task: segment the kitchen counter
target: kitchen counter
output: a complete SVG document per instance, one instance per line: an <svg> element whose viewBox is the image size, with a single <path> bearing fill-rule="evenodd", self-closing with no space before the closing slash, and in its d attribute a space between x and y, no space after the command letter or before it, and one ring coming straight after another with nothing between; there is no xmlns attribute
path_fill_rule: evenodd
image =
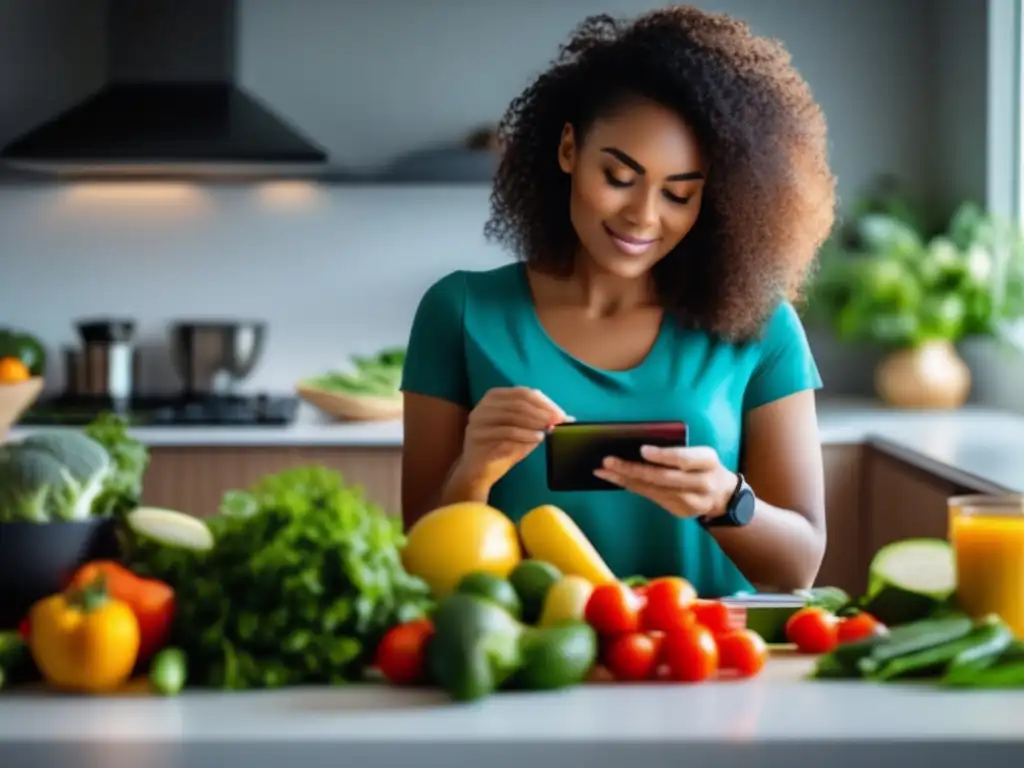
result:
<svg viewBox="0 0 1024 768"><path fill-rule="evenodd" d="M1005 490L1024 491L1024 415L973 406L952 412L921 412L890 410L870 401L823 399L819 403L819 420L822 439L825 444L873 442L880 449L899 455L912 463L923 464L938 475L950 475L959 482L990 492ZM294 424L284 427L150 427L135 429L133 433L150 446L200 447L221 446L324 446L363 448L398 448L402 442L401 421L357 424L340 424L326 420L310 407L303 405ZM24 427L11 430L14 439L46 427Z"/></svg>
<svg viewBox="0 0 1024 768"><path fill-rule="evenodd" d="M466 706L450 703L439 692L371 686L236 693L194 692L170 699L140 697L88 699L21 692L0 695L0 754L9 765L127 765L130 756L158 766L213 766L238 761L253 768L278 764L382 766L467 764L495 768L549 765L663 765L685 763L704 766L793 765L799 760L815 766L912 765L912 760L927 761L931 768L975 762L987 766L1018 764L1024 749L1024 700L1019 692L943 692L929 685L877 685L854 682L805 682L812 660L782 654L756 680L698 685L589 685L561 692L500 694Z"/></svg>

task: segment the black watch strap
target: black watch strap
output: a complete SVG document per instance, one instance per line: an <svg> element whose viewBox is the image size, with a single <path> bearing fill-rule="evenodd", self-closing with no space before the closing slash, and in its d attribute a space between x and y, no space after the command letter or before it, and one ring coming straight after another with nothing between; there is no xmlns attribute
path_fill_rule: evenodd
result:
<svg viewBox="0 0 1024 768"><path fill-rule="evenodd" d="M723 514L715 517L702 517L699 522L706 527L741 527L747 525L752 519L756 502L753 491L741 473L737 473L737 484Z"/></svg>

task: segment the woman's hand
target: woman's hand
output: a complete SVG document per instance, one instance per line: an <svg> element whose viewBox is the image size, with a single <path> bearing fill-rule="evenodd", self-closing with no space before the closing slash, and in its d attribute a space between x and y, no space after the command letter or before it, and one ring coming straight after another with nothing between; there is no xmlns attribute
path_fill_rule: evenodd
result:
<svg viewBox="0 0 1024 768"><path fill-rule="evenodd" d="M523 387L491 388L470 413L464 439L463 450L457 465L457 472L467 483L489 488L534 450L544 439L548 429L557 424L573 420L564 411L539 390Z"/></svg>
<svg viewBox="0 0 1024 768"><path fill-rule="evenodd" d="M606 458L602 468L593 472L596 476L646 498L678 517L714 517L724 514L738 481L738 476L722 465L716 451L710 447L662 448L645 445L640 453L647 463L625 461L612 457Z"/></svg>

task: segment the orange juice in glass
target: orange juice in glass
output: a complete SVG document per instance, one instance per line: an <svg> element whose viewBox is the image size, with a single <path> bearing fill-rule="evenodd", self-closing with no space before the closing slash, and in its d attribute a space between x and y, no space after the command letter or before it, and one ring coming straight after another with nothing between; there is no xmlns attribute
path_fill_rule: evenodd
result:
<svg viewBox="0 0 1024 768"><path fill-rule="evenodd" d="M957 602L964 611L977 618L990 613L999 614L1018 637L1024 638L1024 495L978 495L949 498L949 537L955 555L957 587Z"/></svg>

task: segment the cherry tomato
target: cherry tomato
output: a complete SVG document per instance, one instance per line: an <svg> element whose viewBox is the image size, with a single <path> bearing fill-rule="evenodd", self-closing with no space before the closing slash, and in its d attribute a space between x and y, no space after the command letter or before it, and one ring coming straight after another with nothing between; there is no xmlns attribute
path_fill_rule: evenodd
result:
<svg viewBox="0 0 1024 768"><path fill-rule="evenodd" d="M878 635L885 634L888 630L884 625L868 613L859 612L851 616L840 618L838 626L838 643L842 644L861 640Z"/></svg>
<svg viewBox="0 0 1024 768"><path fill-rule="evenodd" d="M696 599L696 592L690 583L680 577L663 577L651 581L647 588L646 597L646 604L642 610L640 623L643 630L669 632L692 626L697 622L691 608Z"/></svg>
<svg viewBox="0 0 1024 768"><path fill-rule="evenodd" d="M665 667L667 678L674 681L693 683L709 679L717 673L719 664L719 653L717 644L713 635L706 627L696 624L686 628L667 633L662 642L660 658Z"/></svg>
<svg viewBox="0 0 1024 768"><path fill-rule="evenodd" d="M691 608L697 622L710 630L713 634L718 635L736 629L741 629L745 627L745 611L733 611L725 604L716 600L706 600L698 599L693 604Z"/></svg>
<svg viewBox="0 0 1024 768"><path fill-rule="evenodd" d="M607 636L636 632L639 627L639 615L644 601L631 588L620 582L598 585L593 591L587 603L584 614L585 621L600 635Z"/></svg>
<svg viewBox="0 0 1024 768"><path fill-rule="evenodd" d="M659 654L662 638L638 632L634 632L617 636L608 640L602 651L602 663L617 681L635 681L651 679L657 669Z"/></svg>
<svg viewBox="0 0 1024 768"><path fill-rule="evenodd" d="M806 607L799 610L788 619L785 628L785 633L788 640L797 646L798 650L804 653L822 654L828 652L835 648L838 643L838 629L840 620L832 614L819 607Z"/></svg>
<svg viewBox="0 0 1024 768"><path fill-rule="evenodd" d="M23 640L28 641L31 635L29 620L26 618L19 623L18 632L19 635Z"/></svg>
<svg viewBox="0 0 1024 768"><path fill-rule="evenodd" d="M748 629L729 631L715 638L718 645L720 668L734 673L740 677L752 677L758 674L764 667L769 657L768 647L763 638L757 633Z"/></svg>
<svg viewBox="0 0 1024 768"><path fill-rule="evenodd" d="M427 642L433 634L433 625L428 619L418 619L395 626L387 632L378 645L375 662L381 672L390 683L397 685L412 685L422 681L426 674L425 656Z"/></svg>

